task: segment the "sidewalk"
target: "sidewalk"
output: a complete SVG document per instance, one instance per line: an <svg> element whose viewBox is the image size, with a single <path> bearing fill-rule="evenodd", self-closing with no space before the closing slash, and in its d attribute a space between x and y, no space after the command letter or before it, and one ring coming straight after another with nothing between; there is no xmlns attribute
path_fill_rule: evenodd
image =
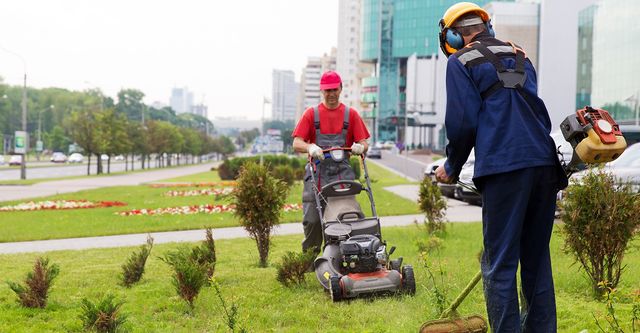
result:
<svg viewBox="0 0 640 333"><path fill-rule="evenodd" d="M6 243L0 243L0 254L39 252L66 250L79 250L95 248L105 248L141 245L146 243L147 233L134 234L94 237L33 241ZM447 220L451 222L475 222L481 220L481 208L473 206L454 200L448 200L448 209L446 215ZM188 230L184 231L160 232L150 233L156 244L176 242L196 242L204 239L204 230ZM380 217L382 227L407 226L417 221L421 223L425 216L421 214L414 215L386 216ZM245 230L241 227L215 228L213 232L215 240L249 237ZM418 192L418 185L400 185L385 188L390 191L411 200L417 200ZM300 222L280 224L274 231L274 235L283 235L302 234L303 230Z"/></svg>
<svg viewBox="0 0 640 333"><path fill-rule="evenodd" d="M165 179L178 177L202 172L209 171L217 162L166 169L155 169L148 171L125 174L74 179L42 182L31 185L5 186L0 186L0 202L5 201L26 199L80 191L105 187L120 186L131 186Z"/></svg>

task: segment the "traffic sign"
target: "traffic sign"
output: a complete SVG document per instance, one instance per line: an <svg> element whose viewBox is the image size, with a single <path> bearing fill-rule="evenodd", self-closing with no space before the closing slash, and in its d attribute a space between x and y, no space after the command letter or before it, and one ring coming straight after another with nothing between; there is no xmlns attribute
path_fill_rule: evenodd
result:
<svg viewBox="0 0 640 333"><path fill-rule="evenodd" d="M27 141L27 132L23 131L15 131L14 144L14 153L17 154L26 154L27 146L28 142Z"/></svg>

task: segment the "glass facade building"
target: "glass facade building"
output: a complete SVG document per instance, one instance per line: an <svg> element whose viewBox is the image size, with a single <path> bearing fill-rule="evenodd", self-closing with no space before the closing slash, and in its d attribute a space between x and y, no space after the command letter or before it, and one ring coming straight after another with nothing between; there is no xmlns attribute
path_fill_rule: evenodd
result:
<svg viewBox="0 0 640 333"><path fill-rule="evenodd" d="M445 11L460 0L363 0L362 7L361 46L360 61L376 63L377 67L376 73L378 86L376 90L368 87L368 92L363 91L362 100L375 100L374 109L368 112L364 110L363 115L367 118L373 118L378 127L374 141L399 141L403 135L398 125L404 123L406 100L405 90L406 86L407 59L414 54L420 57L427 57L436 56L440 53L438 35L438 23ZM482 7L491 1L485 0L470 0ZM378 94L373 98L371 94ZM512 2L515 0L502 0Z"/></svg>
<svg viewBox="0 0 640 333"><path fill-rule="evenodd" d="M608 110L619 123L634 123L636 118L636 111L640 103L640 63L640 26L637 22L640 11L640 1L634 0L602 0L580 12L579 19L578 67L576 107L582 108L587 104Z"/></svg>

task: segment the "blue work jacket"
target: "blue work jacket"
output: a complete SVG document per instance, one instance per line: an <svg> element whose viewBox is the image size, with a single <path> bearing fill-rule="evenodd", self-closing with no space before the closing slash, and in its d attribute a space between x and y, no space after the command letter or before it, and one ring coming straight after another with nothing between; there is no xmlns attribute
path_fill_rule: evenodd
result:
<svg viewBox="0 0 640 333"><path fill-rule="evenodd" d="M526 81L522 92L516 89L500 88L484 99L480 96L498 81L497 70L489 60L476 54L465 55L471 48L464 48L448 58L446 80L447 99L445 123L446 131L449 142L446 148L447 160L444 165L448 176L457 177L472 148L475 147L475 159L474 180L484 176L537 166L554 166L556 158L553 140L550 136L551 124L548 113L543 101L537 95L536 72L529 59L525 60ZM487 46L502 46L503 51L508 44L498 40L485 33L481 33L473 39ZM515 56L513 52L494 52L506 68L515 68ZM522 93L527 93L529 102L534 105L529 106Z"/></svg>

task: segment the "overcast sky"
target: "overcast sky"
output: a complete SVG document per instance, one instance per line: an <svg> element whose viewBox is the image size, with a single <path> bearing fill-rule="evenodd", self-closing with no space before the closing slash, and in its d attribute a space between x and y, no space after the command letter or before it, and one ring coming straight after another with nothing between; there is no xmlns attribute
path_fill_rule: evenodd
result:
<svg viewBox="0 0 640 333"><path fill-rule="evenodd" d="M234 115L257 119L261 117L263 96L271 97L271 69L290 69L295 71L297 79L308 56L321 56L337 44L338 0L246 0L242 1L202 0L59 0L4 0L0 16L0 47L19 54L26 61L27 85L34 87L59 87L74 90L83 90L97 87L113 98L121 88L135 88L144 92L147 105L157 100L168 104L172 87L186 87L193 91L196 103L203 99L209 107L209 117ZM0 49L0 74L9 85L22 85L23 66L18 57Z"/></svg>

